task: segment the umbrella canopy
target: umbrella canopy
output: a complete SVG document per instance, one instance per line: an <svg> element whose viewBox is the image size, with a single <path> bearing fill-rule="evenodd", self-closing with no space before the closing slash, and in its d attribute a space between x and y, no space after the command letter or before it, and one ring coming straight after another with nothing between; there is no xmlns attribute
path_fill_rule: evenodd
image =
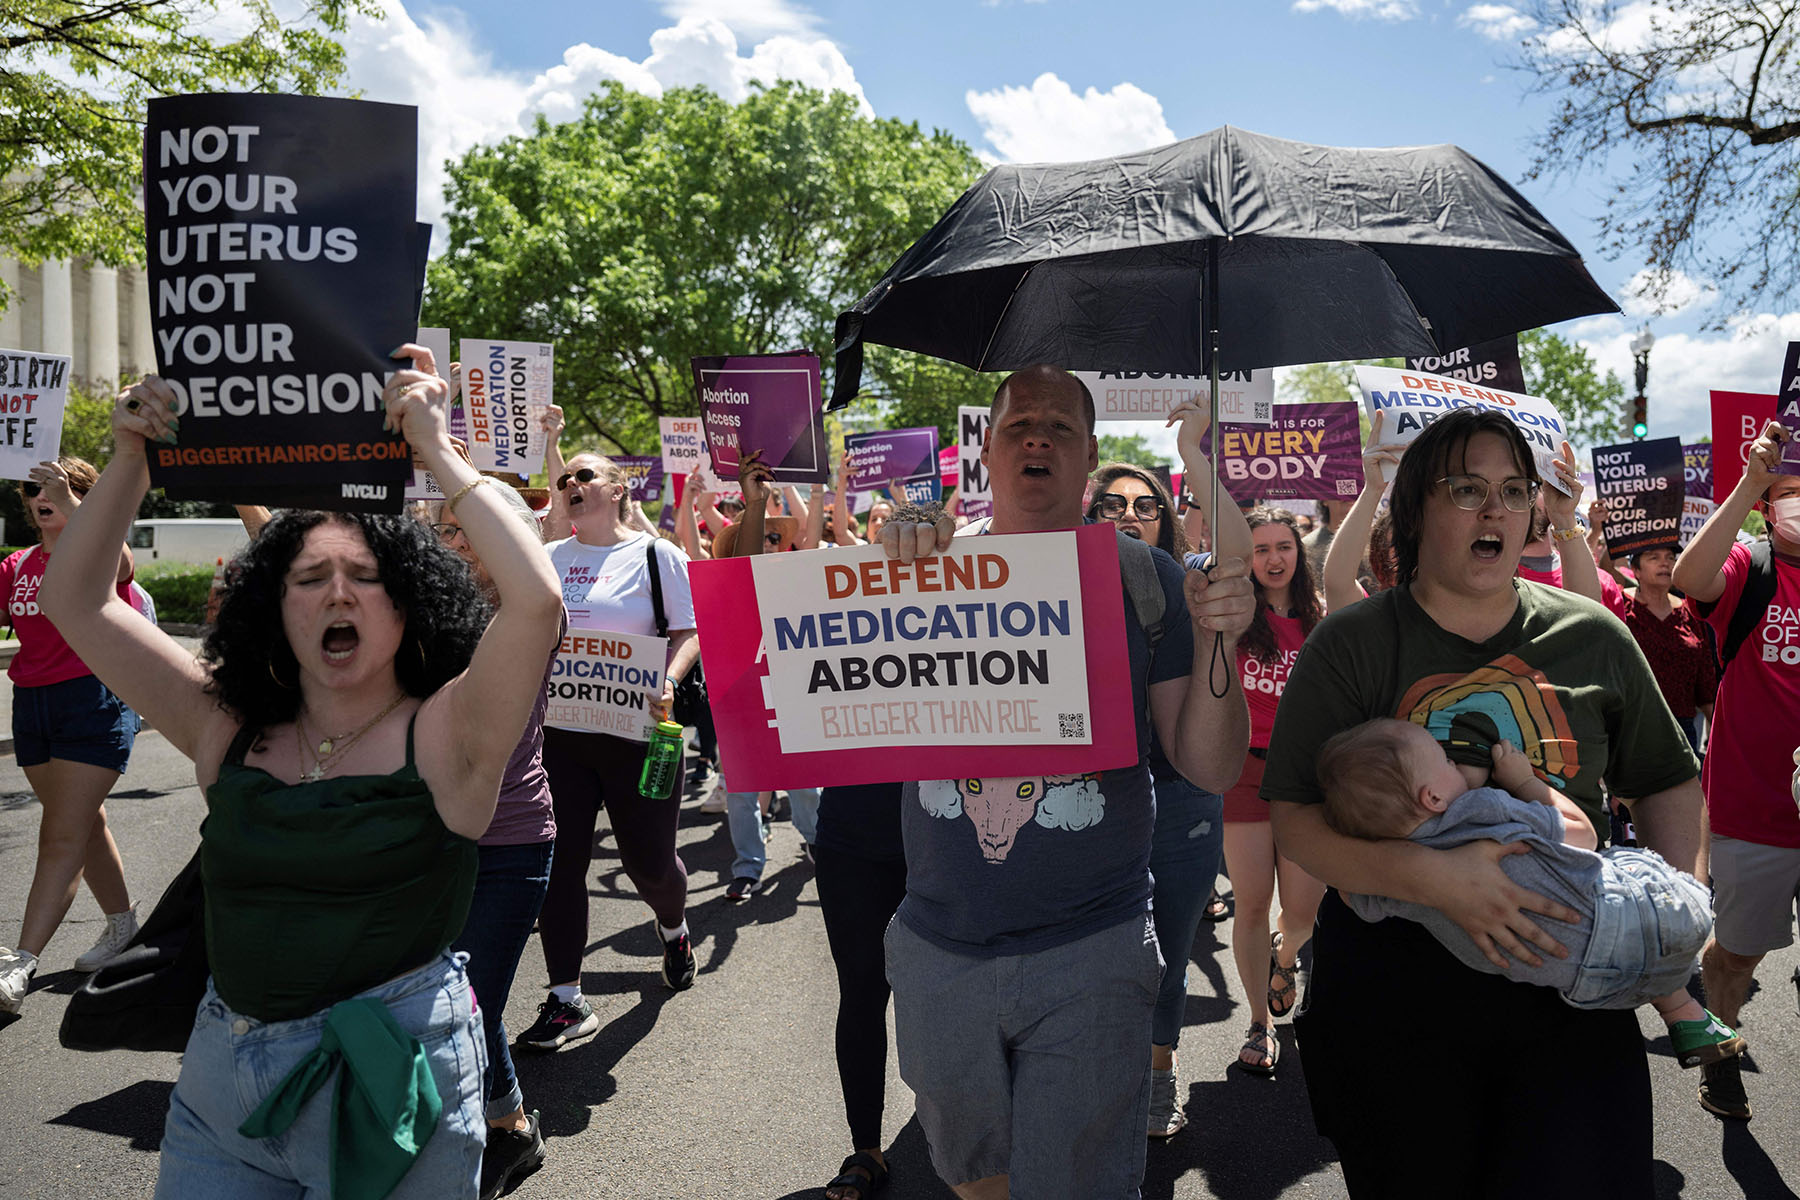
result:
<svg viewBox="0 0 1800 1200"><path fill-rule="evenodd" d="M859 388L864 341L903 348L996 372L1046 361L1074 369L1194 373L1390 355L1432 355L1540 325L1618 308L1591 278L1571 244L1506 181L1455 145L1357 150L1310 145L1225 127L1169 146L1090 162L997 166L978 180L837 324L837 376L830 409L847 404ZM1211 363L1205 349L1216 328L1220 362Z"/></svg>

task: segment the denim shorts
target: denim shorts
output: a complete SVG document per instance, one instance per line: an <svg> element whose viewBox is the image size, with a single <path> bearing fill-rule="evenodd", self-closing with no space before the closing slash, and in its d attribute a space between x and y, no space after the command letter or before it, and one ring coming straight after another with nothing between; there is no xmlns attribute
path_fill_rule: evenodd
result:
<svg viewBox="0 0 1800 1200"><path fill-rule="evenodd" d="M14 686L12 716L15 761L22 767L41 765L53 758L124 772L139 723L137 715L92 674L44 686Z"/></svg>
<svg viewBox="0 0 1800 1200"><path fill-rule="evenodd" d="M307 1102L296 1122L283 1134L255 1140L237 1133L240 1125L301 1059L317 1048L328 1013L324 1010L296 1020L264 1023L231 1011L209 983L195 1020L166 1118L156 1200L291 1200L299 1195L331 1195L330 1123L337 1082L329 1079ZM359 994L385 1003L396 1022L424 1046L443 1104L438 1126L389 1200L470 1200L477 1195L486 1128L483 1082L485 1063L481 1014L475 1010L464 967L466 956L446 954L425 966Z"/></svg>
<svg viewBox="0 0 1800 1200"><path fill-rule="evenodd" d="M1673 868L1649 850L1620 848L1605 851L1591 939L1573 984L1563 994L1572 1006L1585 1009L1630 1008L1684 988L1696 967L1697 958L1713 929L1713 911L1708 891L1691 876Z"/></svg>

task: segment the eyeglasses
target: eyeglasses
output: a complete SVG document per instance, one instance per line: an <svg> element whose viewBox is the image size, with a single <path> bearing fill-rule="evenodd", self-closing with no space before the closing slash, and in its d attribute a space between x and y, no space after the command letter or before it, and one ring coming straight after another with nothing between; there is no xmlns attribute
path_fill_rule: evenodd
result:
<svg viewBox="0 0 1800 1200"><path fill-rule="evenodd" d="M465 534L463 528L459 523L434 523L431 527L440 541L447 544L454 540L457 536Z"/></svg>
<svg viewBox="0 0 1800 1200"><path fill-rule="evenodd" d="M27 498L35 498L41 494L42 488L40 484L34 481L25 481L20 484L21 493ZM77 496L86 496L88 489L71 485L71 491Z"/></svg>
<svg viewBox="0 0 1800 1200"><path fill-rule="evenodd" d="M559 477L556 482L556 488L559 492L567 490L572 479L575 483L586 484L594 480L599 474L591 468L583 468L572 472L566 472Z"/></svg>
<svg viewBox="0 0 1800 1200"><path fill-rule="evenodd" d="M1492 484L1483 476L1464 474L1446 476L1434 481L1434 485L1446 484L1449 498L1456 507L1470 511L1480 510L1487 502ZM1531 508L1541 485L1522 477L1514 476L1498 482L1502 502L1507 509L1516 512L1525 512Z"/></svg>
<svg viewBox="0 0 1800 1200"><path fill-rule="evenodd" d="M1098 496L1095 503L1098 514L1107 519L1117 519L1125 516L1128 506L1139 520L1147 521L1157 519L1165 508L1159 498L1151 495L1142 495L1130 501L1122 495L1110 492Z"/></svg>

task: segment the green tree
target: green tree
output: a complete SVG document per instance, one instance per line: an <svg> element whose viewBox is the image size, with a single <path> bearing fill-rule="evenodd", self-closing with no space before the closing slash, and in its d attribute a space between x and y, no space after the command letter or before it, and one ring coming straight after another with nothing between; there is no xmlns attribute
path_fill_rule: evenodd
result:
<svg viewBox="0 0 1800 1200"><path fill-rule="evenodd" d="M1097 439L1100 462L1116 461L1143 466L1168 463L1168 456L1156 450L1140 435L1100 434Z"/></svg>
<svg viewBox="0 0 1800 1200"><path fill-rule="evenodd" d="M141 261L144 237L140 204L142 131L146 100L157 96L206 91L322 93L339 80L344 52L337 39L352 12L380 15L377 0L306 0L304 12L279 19L270 0L9 0L0 30L0 245L30 264L46 258L84 256L113 265Z"/></svg>
<svg viewBox="0 0 1800 1200"><path fill-rule="evenodd" d="M463 335L525 338L557 342L558 395L573 424L627 452L654 450L659 416L697 412L688 360L695 355L813 349L830 361L834 321L973 180L980 166L967 147L945 133L923 133L916 124L862 117L851 97L787 83L758 88L736 105L703 88L677 89L653 99L611 83L588 99L580 118L558 126L540 118L532 133L471 151L449 169L449 250L429 267L425 320ZM870 356L877 397L901 423L933 424L906 405L915 395L941 401L942 371L885 354Z"/></svg>
<svg viewBox="0 0 1800 1200"><path fill-rule="evenodd" d="M1609 370L1602 378L1588 352L1575 342L1541 328L1519 334L1520 357L1527 393L1548 400L1567 423L1570 443L1586 448L1622 441L1621 426L1625 388L1616 372Z"/></svg>
<svg viewBox="0 0 1800 1200"><path fill-rule="evenodd" d="M1308 403L1353 400L1360 404L1361 394L1355 375L1356 366L1404 367L1402 358L1377 358L1300 365L1285 372L1277 397L1280 402Z"/></svg>

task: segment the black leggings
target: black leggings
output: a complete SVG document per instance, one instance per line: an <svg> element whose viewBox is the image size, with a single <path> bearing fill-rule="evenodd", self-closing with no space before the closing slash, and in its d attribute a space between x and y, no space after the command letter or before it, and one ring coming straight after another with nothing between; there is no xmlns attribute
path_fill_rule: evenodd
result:
<svg viewBox="0 0 1800 1200"><path fill-rule="evenodd" d="M1455 1197L1477 1200L1641 1200L1652 1195L1652 1110L1643 1039L1634 1010L1576 1010L1555 991L1471 970L1449 953L1422 926L1395 917L1370 925L1353 914L1333 889L1321 903L1314 939L1314 967L1304 1007L1294 1022L1318 1130L1335 1142L1351 1197L1386 1200Z"/></svg>
<svg viewBox="0 0 1800 1200"><path fill-rule="evenodd" d="M688 873L675 848L683 781L680 768L671 796L662 800L646 799L636 790L647 746L607 735L545 728L543 761L551 791L557 831L549 886L539 918L539 929L549 980L553 985L578 979L588 940L589 906L587 875L600 808L606 809L624 871L664 927L675 928L684 920Z"/></svg>
<svg viewBox="0 0 1800 1200"><path fill-rule="evenodd" d="M840 990L835 1035L836 1059L853 1148L882 1147L881 1127L884 1108L887 1053L887 1010L890 992L885 972L884 933L905 894L906 870L904 861L872 860L824 845L814 844L815 882Z"/></svg>

